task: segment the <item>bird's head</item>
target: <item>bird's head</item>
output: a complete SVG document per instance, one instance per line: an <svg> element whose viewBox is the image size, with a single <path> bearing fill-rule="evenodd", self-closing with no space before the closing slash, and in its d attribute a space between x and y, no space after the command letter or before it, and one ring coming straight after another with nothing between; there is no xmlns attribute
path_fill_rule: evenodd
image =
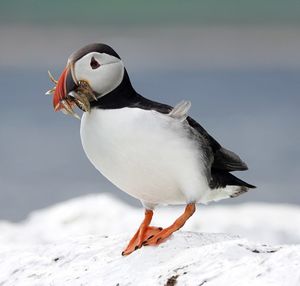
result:
<svg viewBox="0 0 300 286"><path fill-rule="evenodd" d="M123 78L125 70L123 62L119 56L110 46L104 44L96 43L94 44L90 44L73 53L68 59L67 64L57 81L49 74L51 80L55 83L55 87L47 93L54 93L53 102L54 110L57 111L61 110L68 114L75 115L73 109L76 105L84 111L90 111L90 103L104 96L119 86Z"/></svg>

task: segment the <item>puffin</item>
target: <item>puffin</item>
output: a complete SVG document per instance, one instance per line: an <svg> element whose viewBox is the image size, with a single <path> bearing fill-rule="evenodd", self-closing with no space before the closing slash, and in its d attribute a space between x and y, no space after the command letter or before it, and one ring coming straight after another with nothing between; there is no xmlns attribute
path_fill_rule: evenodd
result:
<svg viewBox="0 0 300 286"><path fill-rule="evenodd" d="M63 111L80 119L80 136L84 152L94 167L113 184L121 190L141 201L145 211L143 221L121 254L127 255L144 246L156 246L163 242L176 231L183 227L186 221L194 214L197 204L206 204L213 201L236 197L256 187L232 175L232 171L243 171L248 169L246 163L235 153L221 146L201 125L187 114L192 104L187 100L183 100L173 107L166 104L153 101L144 97L136 91L132 85L123 61L113 48L103 43L93 43L87 45L71 54L57 82L49 72L50 79L56 84L47 94L53 94L53 106L55 111ZM185 205L184 211L171 225L165 228L157 227L151 225L154 210L157 205ZM76 107L83 111L81 119L75 111Z"/></svg>

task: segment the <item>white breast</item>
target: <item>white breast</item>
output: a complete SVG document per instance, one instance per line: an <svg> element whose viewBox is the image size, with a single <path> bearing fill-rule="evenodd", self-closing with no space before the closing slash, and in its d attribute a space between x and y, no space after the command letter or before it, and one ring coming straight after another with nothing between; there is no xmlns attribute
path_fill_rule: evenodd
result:
<svg viewBox="0 0 300 286"><path fill-rule="evenodd" d="M196 142L189 138L187 131L183 127L183 123L171 117L154 111L135 108L123 108L107 110L94 109L89 113L84 113L81 123L81 140L87 156L92 163L105 177L122 190L146 203L157 204L157 203L170 204L184 203L191 201L197 201L208 191L207 180L204 175L202 160Z"/></svg>

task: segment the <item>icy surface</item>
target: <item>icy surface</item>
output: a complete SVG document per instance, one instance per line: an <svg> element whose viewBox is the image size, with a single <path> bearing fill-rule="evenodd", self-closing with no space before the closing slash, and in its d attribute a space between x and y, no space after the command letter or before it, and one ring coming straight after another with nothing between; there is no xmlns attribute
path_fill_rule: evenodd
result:
<svg viewBox="0 0 300 286"><path fill-rule="evenodd" d="M275 285L300 286L300 261L299 228L300 208L284 205L252 204L236 206L199 206L197 214L187 223L183 231L176 232L169 240L157 247L145 247L126 257L121 257L121 252L142 219L143 211L128 206L107 195L93 195L75 199L44 210L37 211L25 221L19 224L0 222L0 285L31 285L163 285L252 285ZM157 211L155 224L165 226L171 223L183 209L163 208Z"/></svg>
<svg viewBox="0 0 300 286"><path fill-rule="evenodd" d="M124 246L124 242L129 239L129 235L92 236L74 237L48 244L23 246L5 245L0 247L1 260L0 265L0 285L112 285L176 285L168 283L177 281L177 285L286 285L293 286L300 285L300 246L266 246L251 243L246 240L224 234L204 234L184 232L178 232L165 243L157 247L146 247L127 257L122 257L120 253Z"/></svg>

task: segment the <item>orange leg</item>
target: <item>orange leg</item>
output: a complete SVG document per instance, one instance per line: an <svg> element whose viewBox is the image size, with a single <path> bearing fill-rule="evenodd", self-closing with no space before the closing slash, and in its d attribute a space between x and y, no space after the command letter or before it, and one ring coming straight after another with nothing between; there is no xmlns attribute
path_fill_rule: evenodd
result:
<svg viewBox="0 0 300 286"><path fill-rule="evenodd" d="M145 217L139 228L135 234L130 241L128 245L124 251L122 253L123 256L128 255L134 251L142 247L143 242L148 238L154 236L162 230L162 228L155 227L149 226L151 222L153 215L153 211L151 210L147 210L146 208L145 213Z"/></svg>
<svg viewBox="0 0 300 286"><path fill-rule="evenodd" d="M180 217L176 219L174 223L170 226L162 230L158 233L144 241L143 244L144 246L151 245L157 245L164 241L166 239L174 232L180 229L185 223L193 214L195 212L196 206L195 208L195 203L191 203L186 206L185 211Z"/></svg>

